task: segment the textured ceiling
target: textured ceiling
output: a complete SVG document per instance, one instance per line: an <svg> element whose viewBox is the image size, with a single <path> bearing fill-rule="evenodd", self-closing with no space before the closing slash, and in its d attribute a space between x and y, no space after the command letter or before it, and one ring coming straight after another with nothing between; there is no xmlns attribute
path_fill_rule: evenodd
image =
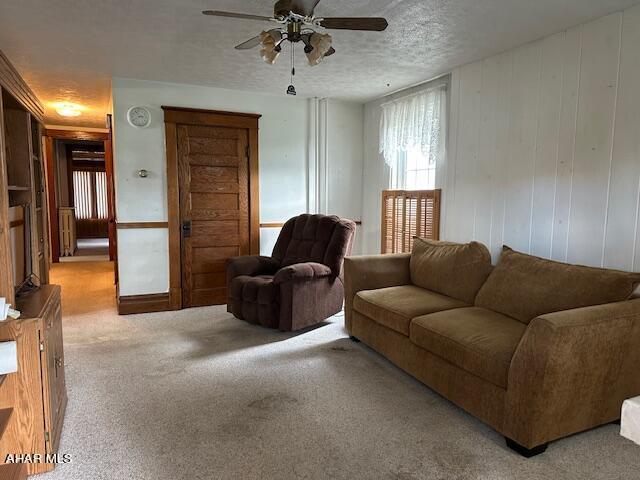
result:
<svg viewBox="0 0 640 480"><path fill-rule="evenodd" d="M35 0L0 0L0 47L23 75L47 107L47 123L104 127L104 116L108 109L112 76L202 85L283 94L289 82L289 55L282 54L276 66L268 66L260 60L258 49L244 52L233 50L235 45L253 36L273 24L202 16L202 9L222 9L257 14L271 14L274 1L268 0ZM382 95L450 71L454 67L519 45L608 13L636 4L638 0L322 0L315 13L322 16L384 16L389 20L390 28L384 33L333 31L336 54L317 67L303 67L301 48L295 84L300 96L325 96L362 101ZM62 101L76 102L88 107L83 116L73 119L59 117L48 104Z"/></svg>

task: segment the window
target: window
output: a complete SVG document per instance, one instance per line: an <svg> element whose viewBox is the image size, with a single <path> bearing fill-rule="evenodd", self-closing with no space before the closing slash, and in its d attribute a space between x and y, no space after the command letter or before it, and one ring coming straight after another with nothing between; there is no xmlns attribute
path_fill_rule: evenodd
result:
<svg viewBox="0 0 640 480"><path fill-rule="evenodd" d="M97 219L108 219L106 184L106 173L99 171L84 171L74 170L73 175L74 203L76 219L80 220Z"/></svg>
<svg viewBox="0 0 640 480"><path fill-rule="evenodd" d="M446 84L442 84L417 93L383 104L380 126L380 151L391 171L390 186L395 189L418 190L432 190L438 187L437 176L438 171L444 164L445 157L446 121Z"/></svg>
<svg viewBox="0 0 640 480"><path fill-rule="evenodd" d="M446 123L446 84L441 84L417 93L383 104L380 128L380 151L383 155L385 163L390 167L390 187L394 190L383 190L382 195L381 244L382 253L411 252L414 236L439 240L440 209L439 170L444 165L445 155Z"/></svg>
<svg viewBox="0 0 640 480"><path fill-rule="evenodd" d="M398 157L391 172L390 186L394 189L419 190L434 190L436 187L436 163L429 163L429 159L425 156L419 148L414 147L397 153Z"/></svg>

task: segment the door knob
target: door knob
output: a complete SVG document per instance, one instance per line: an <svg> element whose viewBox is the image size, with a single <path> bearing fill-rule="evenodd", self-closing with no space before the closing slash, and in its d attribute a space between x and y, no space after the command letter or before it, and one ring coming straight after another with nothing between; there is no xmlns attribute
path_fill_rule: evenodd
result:
<svg viewBox="0 0 640 480"><path fill-rule="evenodd" d="M191 235L191 221L189 220L184 220L182 226L183 237L186 238L190 237Z"/></svg>

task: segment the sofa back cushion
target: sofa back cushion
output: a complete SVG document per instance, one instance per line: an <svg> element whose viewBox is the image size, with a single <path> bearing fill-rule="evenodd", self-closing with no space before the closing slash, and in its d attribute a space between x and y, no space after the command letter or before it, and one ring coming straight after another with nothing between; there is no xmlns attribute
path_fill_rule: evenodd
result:
<svg viewBox="0 0 640 480"><path fill-rule="evenodd" d="M410 263L410 271L412 283L420 287L472 304L476 296L492 269L490 253L485 246L477 242L462 244L434 241L415 237Z"/></svg>
<svg viewBox="0 0 640 480"><path fill-rule="evenodd" d="M476 297L475 305L507 315L527 324L539 315L565 310L626 300L631 296L640 279L640 274L561 263L517 252L504 246L499 262Z"/></svg>

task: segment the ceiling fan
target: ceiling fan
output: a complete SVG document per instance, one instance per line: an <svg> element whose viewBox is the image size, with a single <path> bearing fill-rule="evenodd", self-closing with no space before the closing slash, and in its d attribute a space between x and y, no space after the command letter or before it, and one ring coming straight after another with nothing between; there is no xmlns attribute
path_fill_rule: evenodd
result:
<svg viewBox="0 0 640 480"><path fill-rule="evenodd" d="M389 26L385 18L341 17L335 17L327 18L316 16L314 12L316 7L320 0L280 0L275 3L273 17L221 11L208 10L201 12L206 15L252 20L275 22L281 26L266 31L236 46L238 50L250 49L262 45L261 54L264 60L270 64L274 64L282 49L282 45L285 40L294 44L300 42L304 43L304 51L310 65L317 65L326 57L332 55L336 52L332 45L332 37L327 34L317 33L313 28L337 29L367 31L383 31Z"/></svg>

